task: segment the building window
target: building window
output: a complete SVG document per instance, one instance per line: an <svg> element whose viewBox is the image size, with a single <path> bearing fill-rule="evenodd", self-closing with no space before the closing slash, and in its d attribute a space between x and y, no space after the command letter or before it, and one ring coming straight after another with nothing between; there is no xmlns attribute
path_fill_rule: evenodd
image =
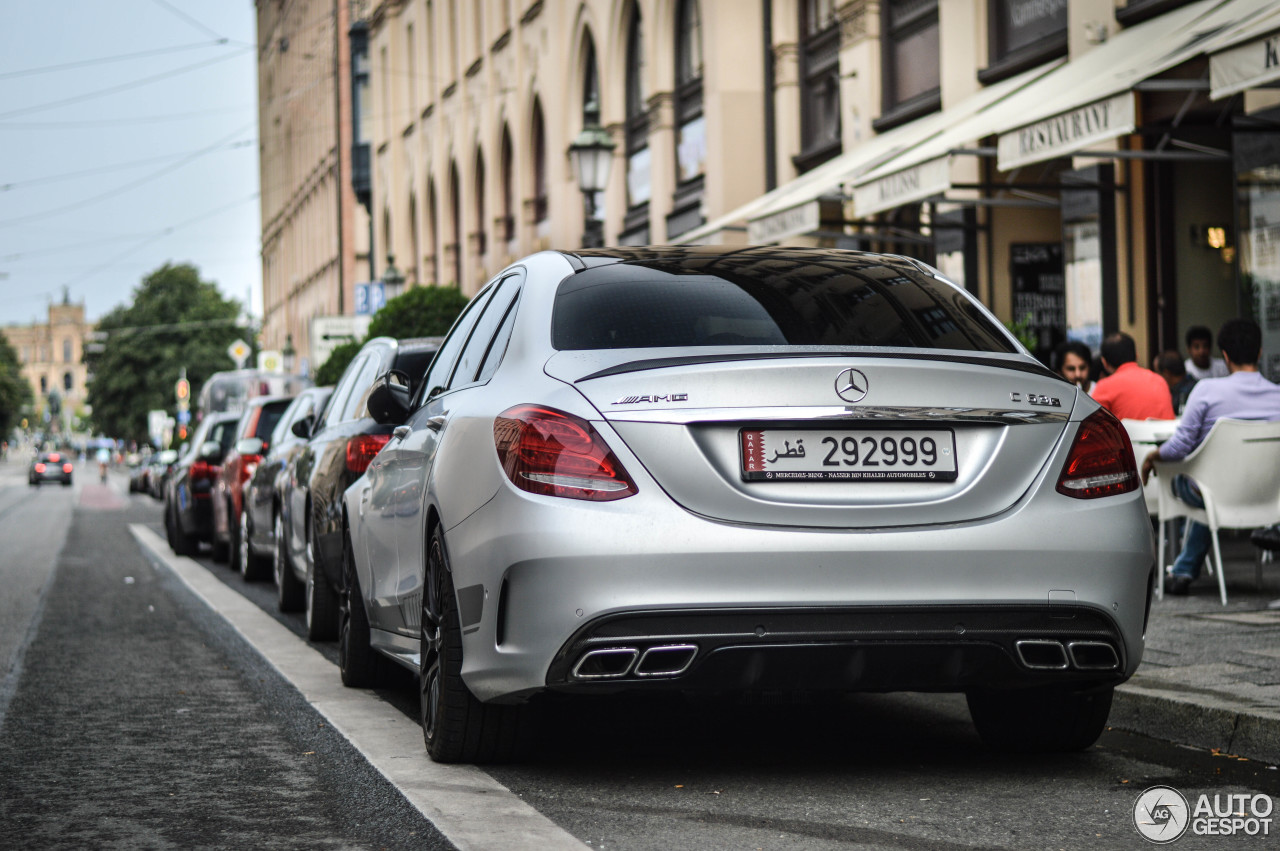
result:
<svg viewBox="0 0 1280 851"><path fill-rule="evenodd" d="M412 256L404 271L407 280L416 283L423 283L423 278L420 273L422 259L416 196L410 194L408 210L409 218L409 227Z"/></svg>
<svg viewBox="0 0 1280 851"><path fill-rule="evenodd" d="M589 120L600 122L602 109L596 53L593 38L588 30L584 36L583 55L583 80L582 111L583 127L587 126ZM593 219L604 222L604 191L595 192L592 201ZM593 116L589 116L589 108L593 104L597 113Z"/></svg>
<svg viewBox="0 0 1280 851"><path fill-rule="evenodd" d="M501 146L502 220L499 231L504 241L511 242L516 238L515 228L514 199L513 187L514 181L514 157L509 126L504 124L503 128Z"/></svg>
<svg viewBox="0 0 1280 851"><path fill-rule="evenodd" d="M64 391L70 392L73 388L74 379L72 373L69 371L64 373L63 382Z"/></svg>
<svg viewBox="0 0 1280 851"><path fill-rule="evenodd" d="M1067 53L1067 0L990 0L988 7L990 43L989 67L979 73L979 80L985 84L994 82Z"/></svg>
<svg viewBox="0 0 1280 851"><path fill-rule="evenodd" d="M476 230L473 236L475 252L477 256L484 256L487 251L487 244L485 220L485 185L486 175L483 151L477 148L475 162L475 190Z"/></svg>
<svg viewBox="0 0 1280 851"><path fill-rule="evenodd" d="M702 211L703 179L707 154L706 126L703 111L703 66L700 6L698 0L684 0L679 5L676 18L676 55L674 104L676 131L677 188L673 198L672 211L667 220L667 238L673 238L701 224L703 220Z"/></svg>
<svg viewBox="0 0 1280 851"><path fill-rule="evenodd" d="M546 172L545 128L540 100L535 99L533 107L532 123L532 139L534 174L534 221L540 223L548 219L548 185Z"/></svg>
<svg viewBox="0 0 1280 851"><path fill-rule="evenodd" d="M839 57L840 30L833 0L805 0L800 6L802 37L800 47L801 103L801 153L792 160L799 172L804 172L839 154L841 150L841 135Z"/></svg>
<svg viewBox="0 0 1280 851"><path fill-rule="evenodd" d="M47 394L48 390L48 380L47 376L42 375L40 378L40 391L42 395Z"/></svg>
<svg viewBox="0 0 1280 851"><path fill-rule="evenodd" d="M938 0L889 0L882 5L883 115L872 125L879 131L940 109L940 76Z"/></svg>
<svg viewBox="0 0 1280 851"><path fill-rule="evenodd" d="M440 282L439 248L439 238L436 193L433 179L429 179L427 186L428 243L430 253L430 283L436 284Z"/></svg>
<svg viewBox="0 0 1280 851"><path fill-rule="evenodd" d="M72 357L73 345L71 339L63 339L63 363L72 363Z"/></svg>
<svg viewBox="0 0 1280 851"><path fill-rule="evenodd" d="M626 53L625 110L625 144L627 160L627 199L629 209L618 241L623 244L646 244L650 242L649 233L648 203L651 191L651 162L648 140L649 125L647 103L642 22L638 3L632 3Z"/></svg>
<svg viewBox="0 0 1280 851"><path fill-rule="evenodd" d="M452 246L454 285L461 288L462 282L463 225L461 216L460 181L456 162L450 162L450 205L452 233L454 241Z"/></svg>

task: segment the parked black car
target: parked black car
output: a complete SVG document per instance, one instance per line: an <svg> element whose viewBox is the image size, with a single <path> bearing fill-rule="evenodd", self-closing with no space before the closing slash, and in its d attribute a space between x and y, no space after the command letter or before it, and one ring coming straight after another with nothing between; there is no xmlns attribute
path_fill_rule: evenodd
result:
<svg viewBox="0 0 1280 851"><path fill-rule="evenodd" d="M277 556L276 528L284 525L281 491L291 460L306 445L307 439L294 433L294 423L305 423L300 429L308 433L332 393L333 387L305 389L290 403L269 437L267 452L244 487L242 516L243 533L240 537L242 552L238 558L242 575L247 579L255 578L263 570L276 569L275 578L278 589L278 606L282 611L300 609L303 601L301 585L289 575L290 584L282 579L279 569L285 562ZM287 600L283 590L289 590L294 596Z"/></svg>
<svg viewBox="0 0 1280 851"><path fill-rule="evenodd" d="M301 420L293 426L295 436L309 436L308 442L290 461L282 492L283 546L279 543L282 565L276 571L280 583L279 595L286 608L298 601L297 585L302 585L308 637L312 640L331 640L336 637L338 621L338 590L341 582L342 553L341 514L343 493L389 440L394 427L376 423L367 410L367 398L375 378L395 368L415 382L421 379L438 347L438 340L412 339L397 341L386 336L367 341L340 378L322 414L309 431Z"/></svg>
<svg viewBox="0 0 1280 851"><path fill-rule="evenodd" d="M193 555L201 542L212 542L212 490L223 459L233 444L238 413L209 414L200 425L184 454L176 461L165 485L165 520L167 537L171 548L177 555Z"/></svg>

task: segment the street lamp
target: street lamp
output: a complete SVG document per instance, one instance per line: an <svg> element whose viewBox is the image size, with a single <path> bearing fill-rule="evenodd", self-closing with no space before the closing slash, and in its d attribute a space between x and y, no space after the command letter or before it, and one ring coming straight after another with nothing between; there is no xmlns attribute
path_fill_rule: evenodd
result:
<svg viewBox="0 0 1280 851"><path fill-rule="evenodd" d="M394 265L394 258L392 254L388 253L386 267L381 278L384 288L385 298L388 300L400 294L400 290L405 282L405 277Z"/></svg>
<svg viewBox="0 0 1280 851"><path fill-rule="evenodd" d="M615 144L608 133L599 126L599 107L594 97L584 108L584 125L582 130L570 145L568 151L579 187L584 196L585 218L583 241L584 247L598 247L603 245L603 224L595 216L595 195L605 189L609 176Z"/></svg>
<svg viewBox="0 0 1280 851"><path fill-rule="evenodd" d="M283 362L284 372L291 375L293 371L296 350L293 343L291 333L287 333L286 340L281 352Z"/></svg>

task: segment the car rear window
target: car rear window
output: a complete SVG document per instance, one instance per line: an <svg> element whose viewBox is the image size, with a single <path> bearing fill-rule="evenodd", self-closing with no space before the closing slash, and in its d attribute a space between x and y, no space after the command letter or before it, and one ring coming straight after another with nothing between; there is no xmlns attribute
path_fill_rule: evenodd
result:
<svg viewBox="0 0 1280 851"><path fill-rule="evenodd" d="M287 399L269 403L263 405L253 436L268 442L275 428L291 401Z"/></svg>
<svg viewBox="0 0 1280 851"><path fill-rule="evenodd" d="M557 290L552 326L552 343L557 350L583 350L662 347L763 346L821 346L935 348L1002 353L1017 351L1010 339L961 289L902 262L888 263L851 254L849 260L818 259L736 262L729 254L713 262L664 268L662 261L620 263L592 268L567 278Z"/></svg>

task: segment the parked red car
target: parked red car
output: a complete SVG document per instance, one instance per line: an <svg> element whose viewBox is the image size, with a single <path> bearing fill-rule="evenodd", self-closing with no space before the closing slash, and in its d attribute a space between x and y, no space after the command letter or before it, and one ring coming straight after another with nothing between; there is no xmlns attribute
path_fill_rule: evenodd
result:
<svg viewBox="0 0 1280 851"><path fill-rule="evenodd" d="M214 561L227 561L230 555L240 551L239 538L243 500L243 486L252 476L268 446L270 435L291 401L291 397L258 397L249 401L236 426L234 446L224 459L212 493L213 521L212 541Z"/></svg>

